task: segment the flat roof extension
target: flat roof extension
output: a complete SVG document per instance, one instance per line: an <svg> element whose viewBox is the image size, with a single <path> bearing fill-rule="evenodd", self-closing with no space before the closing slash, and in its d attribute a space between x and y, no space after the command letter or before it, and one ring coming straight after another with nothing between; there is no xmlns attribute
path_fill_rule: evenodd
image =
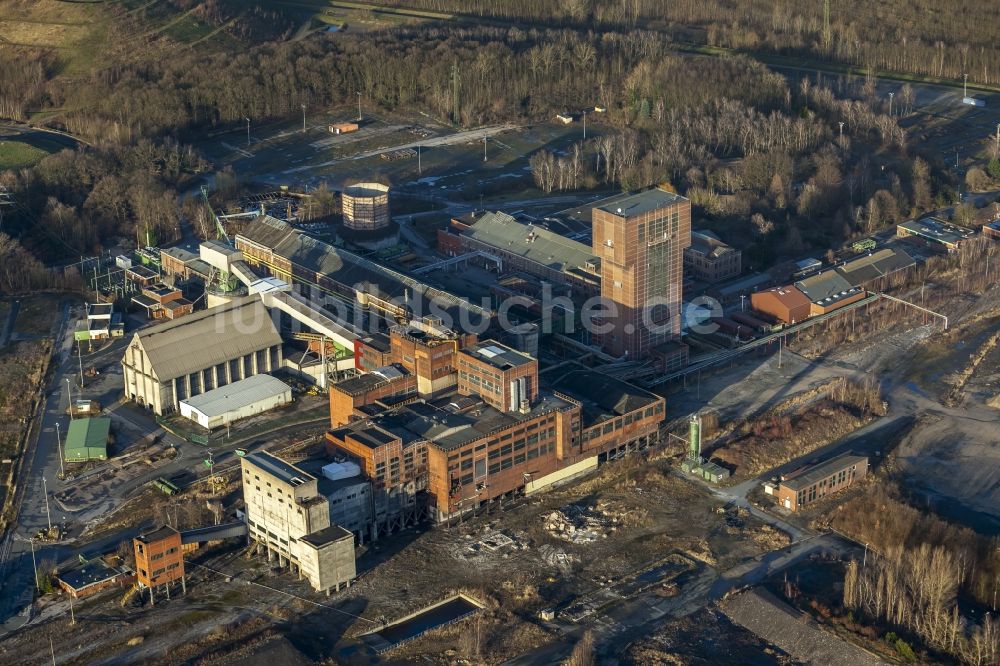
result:
<svg viewBox="0 0 1000 666"><path fill-rule="evenodd" d="M951 224L935 217L929 217L916 220L911 220L903 222L897 225L897 229L903 229L910 234L935 242L955 246L973 236L976 231Z"/></svg>
<svg viewBox="0 0 1000 666"><path fill-rule="evenodd" d="M333 524L325 528L301 537L300 541L314 548L321 548L332 543L347 539L353 540L353 534L344 528L336 524Z"/></svg>
<svg viewBox="0 0 1000 666"><path fill-rule="evenodd" d="M582 404L584 427L588 427L602 421L634 411L656 403L661 397L627 382L599 372L574 361L567 361L547 369L539 374L539 381L543 385L565 394Z"/></svg>
<svg viewBox="0 0 1000 666"><path fill-rule="evenodd" d="M566 237L542 227L519 221L510 215L500 212L488 212L477 218L468 218L461 220L470 224L470 228L462 232L463 235L503 251L520 256L528 260L562 272L567 272L573 269L583 269L588 272L587 264L595 265L598 260L590 246Z"/></svg>
<svg viewBox="0 0 1000 666"><path fill-rule="evenodd" d="M226 413L255 403L259 401L291 391L291 387L282 381L268 374L258 374L180 401L190 406L208 417L220 416Z"/></svg>
<svg viewBox="0 0 1000 666"><path fill-rule="evenodd" d="M293 486L297 486L306 481L315 480L315 477L301 469L265 451L258 451L247 454L244 459L280 480Z"/></svg>
<svg viewBox="0 0 1000 666"><path fill-rule="evenodd" d="M503 370L536 362L533 358L494 340L485 340L460 351L490 365L495 368Z"/></svg>

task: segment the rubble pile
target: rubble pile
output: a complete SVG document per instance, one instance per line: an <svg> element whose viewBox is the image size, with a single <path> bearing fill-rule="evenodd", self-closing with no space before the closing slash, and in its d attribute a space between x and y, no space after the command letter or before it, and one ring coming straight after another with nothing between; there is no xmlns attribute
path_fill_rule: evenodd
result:
<svg viewBox="0 0 1000 666"><path fill-rule="evenodd" d="M632 523L634 518L629 511L613 507L609 502L602 500L591 506L587 506L574 504L547 514L543 516L545 528L551 535L570 542L580 544L590 543L605 538L610 534Z"/></svg>

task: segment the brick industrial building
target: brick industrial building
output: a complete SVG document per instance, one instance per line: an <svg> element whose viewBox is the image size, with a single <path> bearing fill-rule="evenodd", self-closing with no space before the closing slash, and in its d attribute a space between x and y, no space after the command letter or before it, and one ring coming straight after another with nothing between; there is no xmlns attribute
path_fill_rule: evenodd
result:
<svg viewBox="0 0 1000 666"><path fill-rule="evenodd" d="M153 531L139 536L133 540L133 544L136 566L136 581L144 588L149 589L151 603L155 602L154 591L158 589L165 590L168 597L171 584L181 582L182 591L186 591L186 582L181 533L167 525Z"/></svg>
<svg viewBox="0 0 1000 666"><path fill-rule="evenodd" d="M780 506L791 511L796 511L809 504L828 495L838 492L867 476L868 457L849 454L844 454L825 462L781 478L777 486L765 485L765 491L775 495Z"/></svg>
<svg viewBox="0 0 1000 666"><path fill-rule="evenodd" d="M804 321L810 316L811 302L800 290L793 286L771 288L767 290L751 294L751 306L754 311L763 314L780 323L792 324Z"/></svg>
<svg viewBox="0 0 1000 666"><path fill-rule="evenodd" d="M387 530L400 523L397 515L428 512L434 520L442 521L487 502L520 492L531 492L590 470L610 454L644 447L656 441L664 412L663 398L575 363L565 363L545 372L551 387L540 381L536 360L489 339L457 350L458 382L454 393L420 399L411 394L403 404L387 404L376 399L367 405L352 404L354 415L347 417L331 403L332 429L327 435L331 455L355 461L373 485L377 521Z"/></svg>
<svg viewBox="0 0 1000 666"><path fill-rule="evenodd" d="M301 286L303 297L317 299L323 296L331 297L350 307L359 327L369 329L368 322L362 320L371 317L379 317L391 324L438 313L447 318L450 326L457 327L463 319L474 325L492 319L493 313L456 296L425 284L414 278L392 270L360 256L307 236L286 223L268 216L261 216L250 223L234 238L246 264L267 270L272 276Z"/></svg>
<svg viewBox="0 0 1000 666"><path fill-rule="evenodd" d="M653 349L680 338L684 249L691 244L691 205L689 200L660 187L642 192L613 198L598 203L592 210L592 248L600 263L602 300L614 306L617 312L606 320L611 330L600 338L603 349L614 356L641 359L647 358ZM679 367L686 363L686 347L678 344L669 354L659 354L665 368Z"/></svg>
<svg viewBox="0 0 1000 666"><path fill-rule="evenodd" d="M712 231L691 231L691 245L684 250L684 264L685 272L692 278L709 282L720 282L738 276L742 270L742 252L725 244Z"/></svg>
<svg viewBox="0 0 1000 666"><path fill-rule="evenodd" d="M841 274L834 270L827 270L796 282L795 286L810 302L809 316L825 314L845 305L861 300L866 296L865 290L850 284Z"/></svg>
<svg viewBox="0 0 1000 666"><path fill-rule="evenodd" d="M500 212L473 212L467 215L452 219L448 229L438 231L438 250L447 255L456 256L471 252L482 251L501 260L503 273L516 271L530 275L552 284L569 286L572 292L583 299L600 293L599 261L588 245L553 232L543 227L519 221L510 215Z"/></svg>

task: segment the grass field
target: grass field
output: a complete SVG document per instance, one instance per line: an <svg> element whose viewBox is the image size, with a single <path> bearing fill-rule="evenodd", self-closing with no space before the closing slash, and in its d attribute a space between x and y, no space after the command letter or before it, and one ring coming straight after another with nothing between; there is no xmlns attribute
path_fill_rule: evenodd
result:
<svg viewBox="0 0 1000 666"><path fill-rule="evenodd" d="M34 165L43 158L49 154L49 152L41 148L19 141L6 141L0 138L0 171L11 169L18 169Z"/></svg>
<svg viewBox="0 0 1000 666"><path fill-rule="evenodd" d="M22 299L14 329L16 333L23 335L50 335L59 312L60 297L46 294L42 294L28 298Z"/></svg>

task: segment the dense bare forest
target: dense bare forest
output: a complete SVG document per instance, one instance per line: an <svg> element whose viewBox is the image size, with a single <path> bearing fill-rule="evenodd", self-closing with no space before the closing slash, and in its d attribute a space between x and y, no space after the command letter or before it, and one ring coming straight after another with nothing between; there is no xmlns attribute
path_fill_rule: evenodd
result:
<svg viewBox="0 0 1000 666"><path fill-rule="evenodd" d="M1000 23L1000 4L990 0L970 0L958 8L938 0L871 2L864 0L829 0L829 22L824 21L824 0L805 2L793 0L678 0L666 3L659 0L509 0L502 2L487 0L396 0L389 4L517 20L583 26L644 28L653 27L664 29L675 39L758 52L806 56L810 58L894 71L957 79L968 73L970 80L995 85L1000 81L1000 57L996 37L996 26Z"/></svg>
<svg viewBox="0 0 1000 666"><path fill-rule="evenodd" d="M84 81L44 80L51 72L43 58L0 69L0 101L19 111L6 90L28 90L33 104L64 109L54 115L68 130L108 146L87 157L47 158L34 172L12 178L11 189L23 191L39 230L28 243L49 258L60 245L71 254L98 246L109 232L150 231L161 241L170 240L177 222L164 189L184 173L204 170L193 153L156 138L165 134L182 140L212 127L298 114L301 102L315 108L345 104L360 90L367 101L385 109L418 107L465 125L550 119L554 113L604 104L603 134L562 156L542 150L532 160L536 181L542 190L583 188L604 181L630 190L667 180L684 189L705 216L733 225L733 241L748 245L752 260L769 261L776 252L798 252L811 245L823 247L897 221L950 196L947 181L936 178L933 167L908 153L904 134L875 95L872 79L837 77L790 88L783 77L750 59L678 56L660 34L648 31L585 33L569 29L527 30L512 27L410 28L264 45L234 57L187 52L156 62L129 62L95 71ZM59 170L84 171L74 183L52 182ZM897 111L904 111L913 92L904 87ZM847 123L844 137L834 133L838 120Z"/></svg>
<svg viewBox="0 0 1000 666"><path fill-rule="evenodd" d="M832 515L832 524L839 530L868 545L871 551L863 561L850 563L844 585L844 607L918 636L926 646L976 666L1000 663L1000 625L995 618L973 623L964 620L958 610L958 598L992 608L996 602L997 586L1000 576L1000 542L963 527L958 527L909 505L892 490L880 484L868 487L864 494L853 498Z"/></svg>
<svg viewBox="0 0 1000 666"><path fill-rule="evenodd" d="M652 32L584 34L569 30L523 31L515 28L407 29L312 39L292 44L266 44L239 55L187 53L156 62L133 63L94 72L87 81L50 84L34 102L68 110L59 116L69 131L93 138L119 140L241 121L246 116L256 119L280 117L296 112L302 102L314 108L351 102L359 89L367 101L388 108L422 106L438 116L469 125L523 118L537 118L595 103L615 104L638 114L641 98L660 97L669 108L707 101L723 89L729 97L768 107L781 101L781 78L742 60L681 59L671 54L670 44ZM26 74L0 72L0 91L19 87ZM456 118L452 66L458 66L458 113Z"/></svg>
<svg viewBox="0 0 1000 666"><path fill-rule="evenodd" d="M208 165L189 147L184 147L169 139L158 143L143 139L132 145L107 144L101 147L62 151L43 159L35 168L0 174L0 183L13 193L20 205L5 227L20 234L20 243L39 256L49 260L61 257L76 257L99 250L114 236L123 235L144 243L170 242L179 238L177 188L187 177L206 170ZM12 275L11 284L30 275L30 270L20 278Z"/></svg>

